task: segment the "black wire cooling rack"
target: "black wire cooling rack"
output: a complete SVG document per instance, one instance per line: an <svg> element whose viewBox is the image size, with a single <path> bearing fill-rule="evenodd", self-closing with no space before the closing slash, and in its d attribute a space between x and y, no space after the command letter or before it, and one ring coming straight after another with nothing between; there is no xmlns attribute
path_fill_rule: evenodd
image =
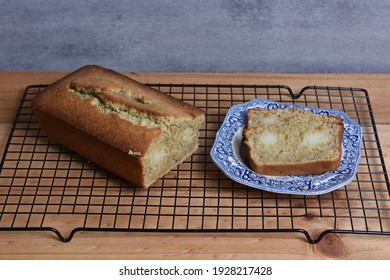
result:
<svg viewBox="0 0 390 280"><path fill-rule="evenodd" d="M29 86L25 91L1 161L0 186L0 231L53 231L61 241L70 241L77 231L114 231L195 232L278 232L303 233L310 243L316 243L329 233L371 234L390 235L390 193L389 181L368 94L364 89L331 87L306 87L298 94L293 94L288 86L175 84L151 84L151 86L205 110L207 114L206 125L201 132L199 149L183 163L174 169L148 189L137 188L67 149L55 143L42 132L32 113L31 100L45 86ZM226 177L213 163L209 154L216 133L230 107L253 99L257 97L314 107L342 110L362 126L364 134L361 160L356 177L351 183L328 194L312 196L277 194L250 188L234 182Z"/></svg>

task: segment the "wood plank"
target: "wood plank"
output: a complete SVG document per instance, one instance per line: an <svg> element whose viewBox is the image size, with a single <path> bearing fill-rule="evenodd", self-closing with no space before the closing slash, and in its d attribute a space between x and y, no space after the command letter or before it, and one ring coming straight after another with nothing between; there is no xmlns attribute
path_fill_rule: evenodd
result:
<svg viewBox="0 0 390 280"><path fill-rule="evenodd" d="M78 232L70 243L61 243L52 232L0 232L0 259L390 259L390 245L389 236L337 234L326 235L318 244L310 245L302 234L233 233L123 233L101 232ZM170 83L251 84L289 84L295 92L308 85L350 86L364 88L368 90L387 167L390 163L390 113L388 109L390 104L390 75L386 74L285 74L251 73L141 73L130 72L126 74L142 82L158 83ZM6 72L0 74L0 151L3 150L24 89L27 85L51 83L66 73L56 73ZM313 218L311 230L314 234L319 221ZM73 223L71 216L64 223Z"/></svg>
<svg viewBox="0 0 390 280"><path fill-rule="evenodd" d="M307 243L303 236L298 233L293 234L245 233L171 233L167 234L159 233L114 233L106 232L102 233L90 232L77 233L74 240L69 243L62 243L57 240L53 240L53 235L49 233L31 233L19 232L16 236L5 238L4 234L0 234L0 245L2 249L0 253L0 259L120 259L227 259L390 259L389 247L382 245L388 243L388 236L381 236L330 234L325 236L322 241L314 245Z"/></svg>

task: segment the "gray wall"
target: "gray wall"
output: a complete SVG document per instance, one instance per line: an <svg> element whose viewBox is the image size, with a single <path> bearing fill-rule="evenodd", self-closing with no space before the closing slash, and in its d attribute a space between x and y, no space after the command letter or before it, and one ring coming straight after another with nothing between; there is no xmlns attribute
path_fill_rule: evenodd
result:
<svg viewBox="0 0 390 280"><path fill-rule="evenodd" d="M93 0L85 1L73 0L61 1L39 0L0 0L0 70L70 71L86 64L96 64L122 71L201 71L234 72L245 71L268 72L390 72L390 0L372 1L352 1L332 0L326 1L294 0L290 1L272 0L249 0L181 1L167 0L101 1Z"/></svg>

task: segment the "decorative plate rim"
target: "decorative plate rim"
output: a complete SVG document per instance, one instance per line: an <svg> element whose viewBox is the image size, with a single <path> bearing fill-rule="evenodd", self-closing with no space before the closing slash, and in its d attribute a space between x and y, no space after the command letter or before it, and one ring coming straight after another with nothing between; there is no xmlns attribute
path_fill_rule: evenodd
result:
<svg viewBox="0 0 390 280"><path fill-rule="evenodd" d="M228 111L223 122L216 134L215 140L210 152L211 157L217 167L231 179L237 182L247 186L275 193L307 195L318 195L327 193L346 185L354 179L358 168L361 156L361 148L363 137L362 128L343 111L334 109L313 108L295 104L288 104L261 98L257 98L245 103L232 106ZM342 154L341 165L339 169L319 175L287 176L270 176L258 174L250 169L243 160L240 154L242 131L247 121L247 112L249 108L275 109L280 108L303 109L318 114L337 116L343 118L344 122L344 130L342 144Z"/></svg>

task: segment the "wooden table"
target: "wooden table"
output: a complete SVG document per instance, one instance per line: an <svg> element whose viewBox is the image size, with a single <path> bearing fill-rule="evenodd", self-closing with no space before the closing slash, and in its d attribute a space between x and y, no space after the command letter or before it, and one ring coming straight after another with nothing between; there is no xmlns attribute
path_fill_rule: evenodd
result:
<svg viewBox="0 0 390 280"><path fill-rule="evenodd" d="M265 233L126 233L100 232L81 232L69 243L59 242L50 232L0 232L0 259L390 259L390 236L337 234L328 234L318 244L312 245L300 234L282 233L275 234ZM288 84L294 91L298 91L303 87L309 85L318 85L360 87L368 90L373 108L378 131L387 166L390 166L390 74L308 74L226 73L220 74L200 73L131 73L126 74L142 82L178 83L243 84ZM0 74L0 155L2 155L23 91L28 84L48 84L63 76L66 73L4 72Z"/></svg>

